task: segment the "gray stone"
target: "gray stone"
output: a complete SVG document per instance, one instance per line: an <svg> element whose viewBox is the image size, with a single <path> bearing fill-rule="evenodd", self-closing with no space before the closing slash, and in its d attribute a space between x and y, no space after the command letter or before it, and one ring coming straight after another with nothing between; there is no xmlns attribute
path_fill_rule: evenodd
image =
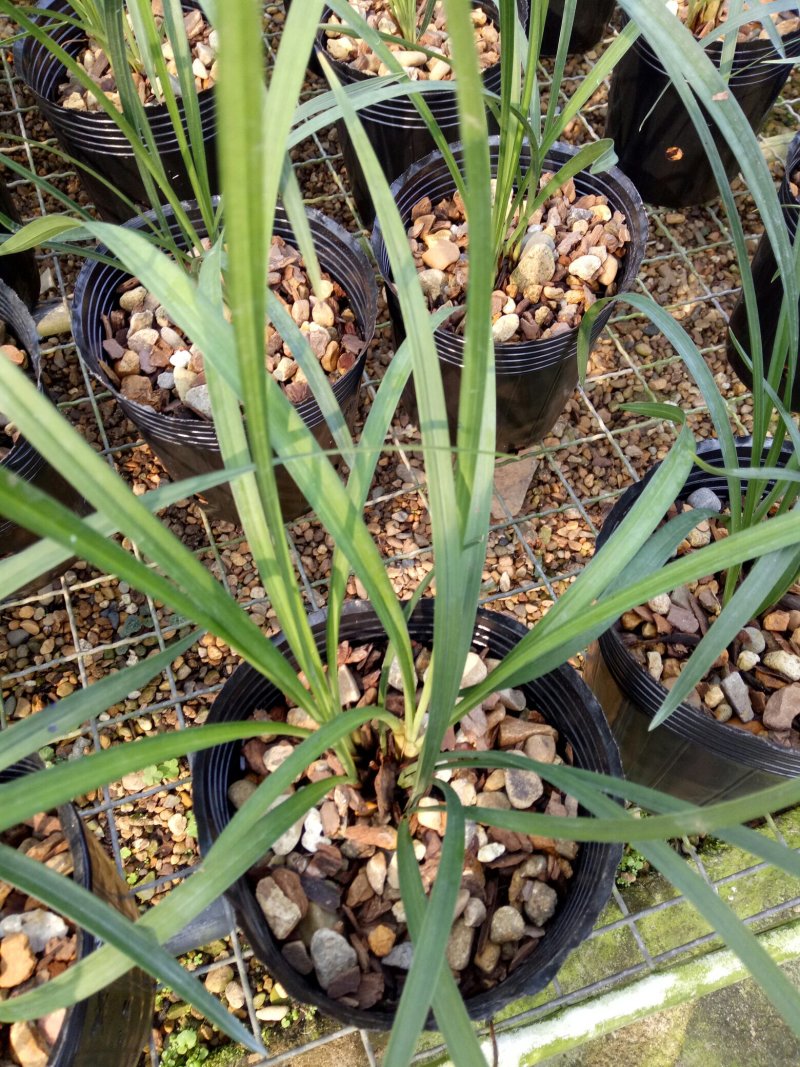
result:
<svg viewBox="0 0 800 1067"><path fill-rule="evenodd" d="M230 1008L234 1011L240 1010L245 1005L246 1001L244 990L240 982L232 979L226 986L223 992L225 998Z"/></svg>
<svg viewBox="0 0 800 1067"><path fill-rule="evenodd" d="M30 636L27 631L20 627L14 630L9 630L6 637L9 646L13 648L17 648L24 644L28 641Z"/></svg>
<svg viewBox="0 0 800 1067"><path fill-rule="evenodd" d="M519 316L515 314L504 314L492 325L492 336L495 343L502 344L509 342L519 328L520 323Z"/></svg>
<svg viewBox="0 0 800 1067"><path fill-rule="evenodd" d="M714 493L710 488L702 487L691 493L686 502L693 508L709 510L718 513L722 511L722 502L716 493Z"/></svg>
<svg viewBox="0 0 800 1067"><path fill-rule="evenodd" d="M468 927L475 928L480 927L486 918L487 912L486 905L479 899L475 897L470 897L463 912L463 921Z"/></svg>
<svg viewBox="0 0 800 1067"><path fill-rule="evenodd" d="M400 970L409 971L413 960L413 944L409 941L407 941L395 946L387 956L383 958L382 963Z"/></svg>
<svg viewBox="0 0 800 1067"><path fill-rule="evenodd" d="M524 692L518 689L506 688L497 691L497 696L500 704L508 710L520 712L526 709L527 703Z"/></svg>
<svg viewBox="0 0 800 1067"><path fill-rule="evenodd" d="M13 914L0 921L0 938L22 932L27 936L31 952L38 954L44 951L46 944L53 938L62 938L68 935L68 927L61 917L44 909L38 908L19 914Z"/></svg>
<svg viewBox="0 0 800 1067"><path fill-rule="evenodd" d="M285 939L295 928L302 917L300 909L292 900L283 893L272 878L268 876L260 880L256 888L256 897L269 926L275 936L281 940Z"/></svg>
<svg viewBox="0 0 800 1067"><path fill-rule="evenodd" d="M209 391L207 384L203 384L192 388L187 391L184 400L185 405L202 416L211 420L213 416Z"/></svg>
<svg viewBox="0 0 800 1067"><path fill-rule="evenodd" d="M525 913L534 925L541 926L554 915L557 904L557 894L552 887L541 881L531 881L526 884L523 894Z"/></svg>
<svg viewBox="0 0 800 1067"><path fill-rule="evenodd" d="M553 737L545 734L538 734L530 737L526 740L524 749L525 753L529 758L545 763L551 763L555 760L556 754L556 745Z"/></svg>
<svg viewBox="0 0 800 1067"><path fill-rule="evenodd" d="M511 276L512 281L523 294L527 289L533 286L546 284L553 278L556 268L556 261L554 251L546 243L529 243Z"/></svg>
<svg viewBox="0 0 800 1067"><path fill-rule="evenodd" d="M721 687L726 697L728 702L742 721L747 722L751 721L754 716L747 684L737 671L721 681Z"/></svg>
<svg viewBox="0 0 800 1067"><path fill-rule="evenodd" d="M341 934L329 929L320 929L315 932L311 940L310 951L317 977L323 988L327 990L337 978L357 965L357 954L350 944Z"/></svg>
<svg viewBox="0 0 800 1067"><path fill-rule="evenodd" d="M532 771L522 771L515 769L508 769L505 773L505 790L512 807L519 809L528 809L543 795L543 785L540 776Z"/></svg>
<svg viewBox="0 0 800 1067"><path fill-rule="evenodd" d="M499 908L493 915L490 932L490 939L497 944L502 944L519 941L524 936L525 922L522 915L513 907L508 905Z"/></svg>
<svg viewBox="0 0 800 1067"><path fill-rule="evenodd" d="M459 972L465 969L469 965L474 935L474 929L466 925L462 918L454 924L447 944L446 953L447 962L452 969Z"/></svg>
<svg viewBox="0 0 800 1067"><path fill-rule="evenodd" d="M778 650L767 653L763 658L764 665L780 673L793 682L800 681L800 656L782 650Z"/></svg>
<svg viewBox="0 0 800 1067"><path fill-rule="evenodd" d="M511 805L509 799L503 791L490 791L478 794L476 803L478 807L508 810Z"/></svg>
<svg viewBox="0 0 800 1067"><path fill-rule="evenodd" d="M753 652L759 655L765 651L766 645L766 641L763 633L759 627L746 627L741 631L742 637L742 646L743 650Z"/></svg>

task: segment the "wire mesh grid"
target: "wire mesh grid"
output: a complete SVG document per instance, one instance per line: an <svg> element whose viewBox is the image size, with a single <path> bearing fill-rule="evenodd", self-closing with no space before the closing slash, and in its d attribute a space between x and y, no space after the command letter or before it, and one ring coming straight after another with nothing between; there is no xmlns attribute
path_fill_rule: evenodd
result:
<svg viewBox="0 0 800 1067"><path fill-rule="evenodd" d="M670 427L620 411L626 399L654 399L680 402L700 437L712 435L705 405L676 355L638 315L617 314L595 347L585 387L577 391L561 420L540 446L499 465L484 585L484 603L534 624L591 554L595 536L610 503L668 450ZM164 649L181 621L122 582L73 562L56 582L4 605L0 639L4 645L0 727L157 648ZM724 363L724 328L739 289L732 243L722 212L714 205L685 212L650 210L651 235L638 284L678 317L698 341L723 390L733 425L747 431L750 399ZM689 905L674 891L645 892L638 885L615 894L595 932L546 991L495 1022L498 1030L518 1026L701 951L716 943L714 932L684 918ZM191 812L190 767L184 762L155 767L90 795L81 811L87 829L104 840L136 900L143 905L192 872L198 857ZM228 1003L247 1019L263 1049L263 1057L243 1056L241 1063L282 1063L335 1041L340 1063L375 1064L380 1057L381 1038L324 1020L306 1018L283 1033L273 1025L279 1015L266 992L270 981L241 939L229 916L221 911L210 925L216 945L184 937L183 960L200 976L225 974ZM226 648L207 637L153 683L73 733L59 752L71 758L134 737L202 722L234 661ZM407 594L431 567L423 477L415 449L415 429L400 417L366 511L399 594ZM61 409L140 492L159 483L162 471L79 361L73 345L62 336L45 339L42 356L52 393ZM189 501L166 512L169 524L266 629L274 629L274 620L241 535L233 528ZM0 121L7 137L4 147L66 191L76 192L75 176L35 145L48 135L3 52ZM322 133L296 151L295 165L308 203L329 212L357 232L362 228L347 187L334 135ZM311 610L325 603L329 546L313 517L286 527L303 590ZM684 842L689 858L709 884L733 902L740 887L756 885L768 869L741 856L721 863ZM742 918L759 929L782 922L800 911L800 897L784 889L743 894ZM45 256L40 263L51 304L67 304L76 270L72 257ZM775 109L767 133L797 129L800 83L792 81ZM605 88L567 132L574 142L596 137L602 132ZM370 362L362 399L368 404L390 350L389 324L382 323ZM49 213L54 206L30 183L15 179L8 185L26 205L28 215ZM265 39L271 55L279 39L282 7L266 5ZM597 58L597 52L569 62L564 94ZM736 193L750 238L758 236L758 221L743 189ZM165 995L154 1029L184 1017ZM781 820L769 820L765 830L785 842ZM770 162L780 165L780 146L767 139ZM624 952L600 953L603 940L624 945ZM160 1051L153 1040L148 1061L157 1067ZM420 1059L441 1051L429 1041ZM549 86L549 68L542 66L542 86ZM318 91L320 82L311 76L307 92Z"/></svg>

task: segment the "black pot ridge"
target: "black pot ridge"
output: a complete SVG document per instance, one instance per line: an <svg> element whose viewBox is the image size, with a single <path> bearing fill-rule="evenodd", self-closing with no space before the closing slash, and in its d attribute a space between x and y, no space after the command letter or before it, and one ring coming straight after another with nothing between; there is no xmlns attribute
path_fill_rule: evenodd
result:
<svg viewBox="0 0 800 1067"><path fill-rule="evenodd" d="M626 774L638 783L667 792L693 803L706 804L733 798L781 783L787 778L800 776L800 752L718 722L684 701L657 731L649 732L649 724L663 702L667 692L634 659L625 646L615 625L601 636L587 663L586 679L603 705L620 748ZM598 538L598 551L630 510L659 465L655 465L643 480L627 490L611 511ZM723 500L728 498L725 478L709 475L695 466L678 498L684 500L700 487L712 489ZM698 453L707 463L722 466L722 453L716 440L700 443ZM736 442L741 466L749 464L749 438ZM780 461L786 463L792 451L786 447Z"/></svg>
<svg viewBox="0 0 800 1067"><path fill-rule="evenodd" d="M409 98L400 97L360 109L359 117L388 181L392 182L435 148L435 144L422 118ZM354 201L363 222L368 225L375 217L370 191L344 122L339 121L336 127ZM460 137L456 96L454 91L427 94L426 101L448 143L456 143ZM323 52L340 81L345 85L368 80L370 76L355 70L347 63L336 60L327 53L325 31L320 29L316 41L317 52ZM487 91L500 94L500 62L484 71L483 82ZM473 0L473 6L481 8L495 20L498 14L490 0ZM332 13L326 6L321 22L325 23Z"/></svg>
<svg viewBox="0 0 800 1067"><path fill-rule="evenodd" d="M690 117L657 56L644 38L640 37L620 61L613 73L610 90L605 135L613 139L621 168L632 180L647 203L679 208L705 203L718 195L718 188L708 160ZM791 59L800 55L800 30L783 38L788 61L781 63L780 56L768 39L737 43L729 86L754 131L758 132L791 72ZM709 125L729 180L738 172L737 156L709 117ZM709 57L718 68L722 54L722 43L716 40L705 49Z"/></svg>
<svg viewBox="0 0 800 1067"><path fill-rule="evenodd" d="M553 978L570 952L588 935L610 895L621 852L620 846L593 842L581 845L569 890L534 954L499 986L467 1001L470 1017L484 1020L518 997L540 991ZM536 681L520 687L532 703L574 748L576 766L616 776L622 774L617 751L601 709L575 671L566 665ZM393 1020L393 1013L346 1008L326 995L287 964L271 934L245 877L233 884L228 895L253 950L290 994L349 1024L370 1029L389 1029ZM193 792L202 852L207 850L232 816L227 794L230 783L241 777L241 745L229 744L199 754L194 765ZM236 671L212 706L208 722L225 722L246 720L257 707L268 707L281 698L277 689L247 664ZM501 614L480 610L472 646L477 651L487 648L494 657L504 657L528 631L520 623ZM385 633L371 605L355 600L344 607L340 639L353 643L385 641ZM431 640L433 631L433 600L423 600L415 610L410 622L412 639L422 642ZM326 635L324 611L310 617L317 647L324 650ZM290 659L284 637L274 639L279 650Z"/></svg>
<svg viewBox="0 0 800 1067"><path fill-rule="evenodd" d="M569 54L583 53L592 49L602 38L615 6L615 0L578 0L575 13L568 49ZM550 0L545 22L540 55L544 57L556 56L558 46L565 4L563 0Z"/></svg>
<svg viewBox="0 0 800 1067"><path fill-rule="evenodd" d="M28 308L33 309L37 302L40 294L40 279L33 248L12 254L0 256L0 280L14 290ZM19 223L20 219L11 195L0 175L0 214L7 216L13 223ZM5 233L9 231L0 224L0 231Z"/></svg>
<svg viewBox="0 0 800 1067"><path fill-rule="evenodd" d="M137 1067L151 1030L155 991L154 981L135 967L106 987L68 1009L48 1062L48 1067L99 1067L106 1064L115 1067ZM74 864L73 880L79 886L94 893L129 919L137 920L138 913L112 863L93 838L85 833L76 809L70 804L58 807L57 812ZM21 761L0 773L0 785L39 771L42 765L37 757ZM78 930L77 961L83 960L102 944L88 931Z"/></svg>
<svg viewBox="0 0 800 1067"><path fill-rule="evenodd" d="M88 260L77 278L72 312L74 337L80 356L89 369L117 398L123 410L167 468L172 478L177 480L222 469L223 459L213 425L198 418L166 415L124 398L111 384L99 364L106 359L102 344L105 337L101 316L118 307L117 287L129 277L123 270ZM333 384L332 389L352 429L357 411L359 390L377 314L377 291L372 268L357 241L340 226L317 211L308 210L309 223L321 266L343 286L366 346L354 366ZM306 501L284 467L278 467L275 472L285 519L296 518L309 509ZM335 444L316 400L311 396L296 407L298 412L323 449L333 449ZM239 519L230 487L225 483L204 494L216 516L238 525ZM274 232L292 243L293 231L284 209L276 210ZM195 202L182 205L199 234L202 229L202 216ZM131 228L141 228L154 216L152 212L128 224ZM176 224L171 225L174 238L182 243L185 239Z"/></svg>
<svg viewBox="0 0 800 1067"><path fill-rule="evenodd" d="M3 462L4 469L52 496L68 507L85 514L86 506L79 493L54 470L24 437L19 437ZM30 376L42 394L47 395L42 382L39 343L35 325L27 309L15 292L0 282L0 320L5 322L21 348L28 355ZM17 552L36 541L37 536L0 515L0 558ZM43 577L40 584L46 584L47 578Z"/></svg>
<svg viewBox="0 0 800 1067"><path fill-rule="evenodd" d="M751 264L754 286L758 305L759 323L765 363L764 370L767 374L777 330L779 315L783 297L783 288L780 278L776 277L777 265L769 237L765 234L761 238ZM793 195L789 187L792 174L800 167L800 133L794 137L789 149L784 177L780 189L779 196L786 226L791 242L795 240L800 209L800 200ZM740 295L729 322L729 330L749 353L749 335L744 298ZM729 336L727 343L727 357L740 380L751 390L753 383L752 370L746 366ZM800 413L800 369L795 376L791 397L791 411Z"/></svg>
<svg viewBox="0 0 800 1067"><path fill-rule="evenodd" d="M497 404L497 451L507 452L527 447L548 435L578 382L577 349L578 328L549 339L495 345ZM607 195L611 208L624 213L631 238L617 281L617 291L623 293L632 289L642 261L648 234L648 222L640 196L629 180L615 167L597 175L583 172L574 178L577 195ZM394 199L405 225L410 222L412 207L426 195L435 203L454 192L452 178L442 156L435 151L406 172L391 186ZM434 332L444 383L451 434L456 435L459 391L465 339L440 327ZM378 266L387 282L387 300L397 348L405 336L396 288L391 277L391 268L380 226L376 221L372 241ZM543 167L556 170L578 151L574 146L557 143L549 151ZM599 315L590 334L594 344L612 314L611 306ZM403 394L404 403L414 418L418 410L411 382ZM497 163L499 138L491 137L490 144L492 165ZM463 148L458 144L452 147L457 164L462 161ZM527 166L529 147L523 148L522 163Z"/></svg>
<svg viewBox="0 0 800 1067"><path fill-rule="evenodd" d="M111 183L112 189L79 165L77 170L81 183L104 219L114 222L123 222L133 217L130 207L114 192L114 188L142 207L150 205L131 146L114 121L103 112L82 112L62 107L58 102L59 87L67 78L66 68L33 37L23 37L14 46L14 68L31 91L39 108L52 127L62 147L76 162L94 170ZM147 106L148 117L162 163L173 190L184 200L194 195L166 104ZM211 191L218 192L216 158L216 135L213 88L197 94ZM68 25L53 30L53 36L73 58L78 58L87 41ZM49 11L60 13L71 10L69 0L46 0L38 6ZM182 10L188 11L200 8L199 0L181 0Z"/></svg>

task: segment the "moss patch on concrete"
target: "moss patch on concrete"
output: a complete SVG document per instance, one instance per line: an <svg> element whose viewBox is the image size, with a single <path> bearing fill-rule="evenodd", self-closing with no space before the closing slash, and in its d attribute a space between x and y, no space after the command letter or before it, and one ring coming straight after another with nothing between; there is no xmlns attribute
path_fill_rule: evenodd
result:
<svg viewBox="0 0 800 1067"><path fill-rule="evenodd" d="M622 926L602 933L586 941L573 952L559 972L559 982L565 994L579 989L642 963L643 957L634 937L629 928Z"/></svg>

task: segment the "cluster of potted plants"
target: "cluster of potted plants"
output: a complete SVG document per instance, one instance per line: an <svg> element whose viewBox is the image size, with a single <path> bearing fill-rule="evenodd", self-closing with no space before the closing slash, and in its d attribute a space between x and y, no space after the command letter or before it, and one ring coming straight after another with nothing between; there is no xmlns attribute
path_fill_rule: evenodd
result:
<svg viewBox="0 0 800 1067"><path fill-rule="evenodd" d="M422 1028L436 1022L458 1064L484 1063L470 1020L544 987L595 920L610 893L622 841L634 842L737 950L795 1030L797 995L748 930L666 844L671 835L710 830L797 875L797 855L738 824L800 800L794 712L800 680L800 612L790 593L800 571L798 429L788 410L798 347L798 293L793 245L752 127L725 80L738 49L723 41L719 69L661 0L622 0L628 23L559 112L557 92L581 3L565 0L549 103L541 102L536 67L545 50L547 2L483 4L309 0L291 6L265 91L259 0L236 0L215 23L215 5L143 0L105 5L91 25L54 4L44 23L0 0L28 35L19 47L21 69L52 71L36 90L49 108L110 122L141 183L135 189L99 171L108 143L85 132L93 157L68 146L89 178L124 195L107 220L149 203L152 210L120 227L81 210L29 224L5 242L8 254L45 242L98 241L76 287L73 316L77 347L178 481L138 497L57 413L13 360L0 361L3 406L26 441L96 509L87 520L2 464L0 513L42 540L0 564L0 597L77 553L167 606L186 624L169 648L3 731L0 878L105 943L41 986L29 977L0 1006L5 1023L49 1017L142 971L167 983L234 1039L255 1050L252 1035L160 947L176 930L226 892L254 949L290 993L358 1026L392 1028L385 1063L408 1064ZM678 423L675 448L611 514L596 555L533 631L479 606L497 450L527 447L548 431L586 364L592 343L620 297L648 316L684 359L704 394L719 438L716 450L696 449L682 411L650 404L639 410ZM694 343L669 314L632 288L646 242L646 218L636 187L613 165L609 141L573 150L558 139L606 76L633 57L640 29L677 90L717 181L742 264L746 330L731 342L753 373L754 421L750 442L734 440L721 396ZM201 869L136 921L16 847L15 827L57 807L66 834L69 801L133 769L195 751L194 790L204 856ZM207 629L245 660L226 684L205 726L99 752L41 771L19 762L154 677ZM305 208L287 154L314 130L339 122L347 162L376 216L372 246L386 284L396 348L357 441L351 416L378 303L368 261L348 234ZM400 399L416 413L425 465L436 595L399 603L362 512ZM155 513L196 491L240 524L283 633L272 642ZM783 285L775 341L760 329L758 298L718 139L733 147L761 213ZM309 506L335 541L325 614L308 618L282 525ZM388 159L382 153L395 104L421 125L424 158ZM623 748L623 762L600 703L567 661L600 637L592 675ZM300 106L306 62L314 41L329 91ZM202 104L213 96L221 200L217 198ZM158 139L165 114L176 143L182 179ZM747 28L753 14L732 3L727 29ZM605 697L610 682L627 689L616 713ZM132 1062L132 1021L115 1062ZM351 573L369 601L345 602ZM619 801L643 804L655 817L639 821ZM139 548L135 557L113 537L119 532ZM689 761L708 743L701 773Z"/></svg>

